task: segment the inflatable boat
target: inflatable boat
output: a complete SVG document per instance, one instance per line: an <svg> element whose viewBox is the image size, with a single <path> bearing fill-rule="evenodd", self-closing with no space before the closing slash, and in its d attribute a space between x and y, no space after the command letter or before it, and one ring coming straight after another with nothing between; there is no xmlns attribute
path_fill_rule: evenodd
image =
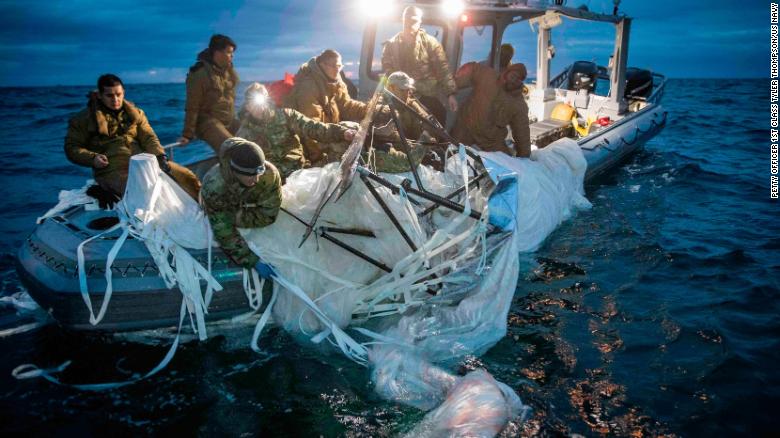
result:
<svg viewBox="0 0 780 438"><path fill-rule="evenodd" d="M424 25L438 26L438 35L455 71L462 61L464 34L489 26L493 28L488 63L498 66L498 51L507 27L530 21L537 36L536 82L527 84L531 139L535 149L543 149L562 141L575 140L587 162L586 180L591 180L620 164L662 129L666 121L666 113L661 105L665 82L664 76L642 69L627 68L628 41L631 19L622 15L603 15L557 5L529 6L528 2L473 2L456 13L442 10L434 1L417 5L426 11ZM62 326L78 330L125 331L174 326L180 319L182 299L176 288L169 289L144 242L132 236L127 237L118 254L110 254L122 233L122 229L113 229L119 220L116 211L97 209L91 204L76 204L40 220L18 252L17 269L21 279L32 298ZM576 62L551 79L549 73L552 29L563 19L586 20L612 24L617 35L614 53L607 68L591 62ZM213 248L210 259L208 250L190 250L191 256L202 265L210 265L213 277L223 289L211 298L205 318L209 321L237 316L250 310L245 271L234 263L218 248ZM378 72L372 70L377 64L373 58L382 26L400 24L377 19L368 21L364 35L360 69L360 94L367 98L378 85ZM358 257L370 262L369 257L339 239L339 233L350 234L350 230L318 227L317 236L326 238L320 250L331 251L334 257ZM88 290L91 306L101 307L109 281L112 292L111 300L99 323L91 322L91 309L85 305L84 289ZM215 158L198 162L188 166L201 178L216 162ZM459 194L433 200L447 207ZM561 104L570 110L570 116L559 117ZM387 272L395 267L374 264Z"/></svg>

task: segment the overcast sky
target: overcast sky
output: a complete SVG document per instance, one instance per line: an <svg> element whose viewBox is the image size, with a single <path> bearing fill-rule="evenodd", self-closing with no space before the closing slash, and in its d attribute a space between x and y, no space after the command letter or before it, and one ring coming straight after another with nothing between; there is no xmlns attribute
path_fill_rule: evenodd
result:
<svg viewBox="0 0 780 438"><path fill-rule="evenodd" d="M267 80L281 78L285 71L294 73L300 64L329 46L343 53L347 72L354 72L361 45L362 25L354 0L220 0L122 0L18 1L0 0L0 86L65 85L89 85L104 72L114 72L130 83L181 82L198 52L205 47L212 33L226 33L238 42L235 64L243 80ZM634 18L631 41L629 65L648 67L672 77L768 77L769 25L769 2L761 0L711 0L707 1L655 0L623 0L620 9ZM560 64L579 59L596 59L604 64L613 41L613 33L606 27L577 29L567 24L554 31L553 40L558 51L555 63ZM570 5L587 4L594 12L611 10L612 0L569 0Z"/></svg>

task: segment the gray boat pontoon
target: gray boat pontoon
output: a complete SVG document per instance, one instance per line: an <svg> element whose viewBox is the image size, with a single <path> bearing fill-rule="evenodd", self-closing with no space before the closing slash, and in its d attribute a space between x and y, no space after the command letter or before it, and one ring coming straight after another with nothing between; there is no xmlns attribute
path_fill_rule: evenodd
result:
<svg viewBox="0 0 780 438"><path fill-rule="evenodd" d="M610 169L638 150L665 125L666 114L660 104L665 84L664 76L645 70L626 68L631 19L623 15L603 14L539 2L515 1L473 1L456 10L457 2L421 2L415 3L424 10L423 26L442 41L453 71L470 59L464 59L464 35L475 32L488 38L483 60L497 68L499 49L511 27L532 24L536 37L536 81L527 84L532 143L541 148L563 137L576 138L588 163L586 179L590 180ZM131 237L113 263L113 296L104 319L97 325L90 325L88 311L80 293L76 251L79 243L108 229L116 212L103 210L89 211L82 206L74 206L40 223L19 249L17 270L30 295L62 325L73 329L115 331L147 329L177 325L181 305L181 293L167 288L144 244ZM550 78L551 33L560 22L568 19L607 23L615 30L615 44L609 68L580 60L554 77ZM250 310L244 290L242 269L215 248L212 255L212 273L225 289L213 296L207 320L227 318ZM400 20L368 20L364 34L360 64L360 95L366 99L377 86L382 40L400 30ZM122 230L94 239L85 252L87 280L93 305L100 306L106 286L105 275L106 257ZM570 121L555 120L550 116L559 103L570 103L583 121L608 117L609 123L579 135ZM190 166L200 178L217 160L211 158ZM191 252L194 257L205 265L207 254L205 250ZM333 246L333 251L344 251Z"/></svg>

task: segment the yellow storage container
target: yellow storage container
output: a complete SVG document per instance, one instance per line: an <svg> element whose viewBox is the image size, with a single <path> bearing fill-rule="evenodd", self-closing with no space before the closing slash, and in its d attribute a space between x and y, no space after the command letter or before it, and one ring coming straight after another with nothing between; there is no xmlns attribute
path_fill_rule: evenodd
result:
<svg viewBox="0 0 780 438"><path fill-rule="evenodd" d="M575 109L570 105L563 103L558 103L553 109L551 113L551 119L555 120L564 121L571 121L575 117L576 113Z"/></svg>

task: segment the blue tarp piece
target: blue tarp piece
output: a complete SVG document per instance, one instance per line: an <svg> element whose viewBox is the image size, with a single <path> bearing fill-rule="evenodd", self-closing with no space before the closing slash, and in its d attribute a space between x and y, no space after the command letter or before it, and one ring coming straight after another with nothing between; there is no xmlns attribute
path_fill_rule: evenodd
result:
<svg viewBox="0 0 780 438"><path fill-rule="evenodd" d="M489 199L488 203L489 223L501 229L501 230L510 232L516 230L516 224L518 204L518 197L517 176L515 172L502 166L483 155L482 158L484 165L496 187Z"/></svg>

